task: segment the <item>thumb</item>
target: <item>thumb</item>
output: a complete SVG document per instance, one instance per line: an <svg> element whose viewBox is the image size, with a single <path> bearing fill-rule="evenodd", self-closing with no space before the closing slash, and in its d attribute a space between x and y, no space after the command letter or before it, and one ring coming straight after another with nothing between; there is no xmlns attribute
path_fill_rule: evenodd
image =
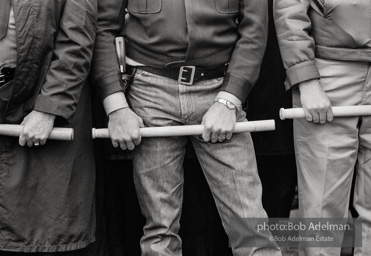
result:
<svg viewBox="0 0 371 256"><path fill-rule="evenodd" d="M24 137L23 128L19 137L19 145L21 146L25 146L27 141L26 140L25 135Z"/></svg>
<svg viewBox="0 0 371 256"><path fill-rule="evenodd" d="M312 114L304 107L303 106L304 113L305 111L306 120L310 122L313 120Z"/></svg>
<svg viewBox="0 0 371 256"><path fill-rule="evenodd" d="M142 118L138 117L138 123L140 128L143 128L144 127L144 123Z"/></svg>

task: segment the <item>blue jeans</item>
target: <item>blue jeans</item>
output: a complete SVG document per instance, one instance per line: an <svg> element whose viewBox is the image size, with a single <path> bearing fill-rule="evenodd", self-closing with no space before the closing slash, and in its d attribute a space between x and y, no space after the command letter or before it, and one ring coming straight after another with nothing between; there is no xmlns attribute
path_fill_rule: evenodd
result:
<svg viewBox="0 0 371 256"><path fill-rule="evenodd" d="M177 256L182 255L181 246L181 240L178 233L180 227L179 222L182 210L183 188L183 162L185 154L185 146L189 137L165 137L163 138L143 138L141 144L133 151L134 180L139 201L142 212L146 219L141 245L142 255L149 256ZM216 203L225 231L229 232L229 221L231 217L252 218L263 218L267 217L261 202L262 187L257 172L255 155L252 141L249 133L234 134L231 140L219 143L204 142L198 135L190 138ZM222 83L222 78L202 81L190 86L178 85L177 81L138 70L133 83L128 90L127 97L129 103L134 112L143 118L144 124L149 127L200 124L205 113L213 103L216 95ZM235 256L260 255L281 255L279 249L255 248L244 248L232 249ZM242 110L238 115L238 121L245 121L245 114Z"/></svg>

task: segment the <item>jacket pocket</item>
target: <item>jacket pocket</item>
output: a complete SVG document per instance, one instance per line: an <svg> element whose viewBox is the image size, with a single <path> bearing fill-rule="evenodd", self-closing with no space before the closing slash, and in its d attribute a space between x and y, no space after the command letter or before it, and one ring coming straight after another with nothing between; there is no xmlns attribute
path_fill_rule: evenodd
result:
<svg viewBox="0 0 371 256"><path fill-rule="evenodd" d="M158 13L161 11L162 4L162 0L129 0L128 5L128 9L130 12L137 13L149 14Z"/></svg>
<svg viewBox="0 0 371 256"><path fill-rule="evenodd" d="M226 14L237 13L239 10L239 0L214 0L215 2L216 9L219 13Z"/></svg>

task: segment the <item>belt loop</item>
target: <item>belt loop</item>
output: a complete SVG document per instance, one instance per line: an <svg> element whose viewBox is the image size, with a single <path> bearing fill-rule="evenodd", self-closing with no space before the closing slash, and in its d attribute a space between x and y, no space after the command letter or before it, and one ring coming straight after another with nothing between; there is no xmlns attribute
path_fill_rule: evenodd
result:
<svg viewBox="0 0 371 256"><path fill-rule="evenodd" d="M134 79L134 77L137 71L137 67L135 66L131 66L127 65L125 69L127 73L129 70L131 71L130 74L126 73L122 73L121 76L121 78L123 83L123 87L124 93Z"/></svg>

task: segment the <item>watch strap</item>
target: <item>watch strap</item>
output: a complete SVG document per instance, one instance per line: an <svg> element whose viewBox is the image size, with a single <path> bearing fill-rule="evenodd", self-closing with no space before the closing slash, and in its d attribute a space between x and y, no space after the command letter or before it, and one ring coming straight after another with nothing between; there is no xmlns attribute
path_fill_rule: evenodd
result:
<svg viewBox="0 0 371 256"><path fill-rule="evenodd" d="M222 98L216 97L215 100L215 102L218 102L224 105L230 110L234 110L234 109L238 111L241 111L242 109L242 105L237 105L230 101Z"/></svg>

